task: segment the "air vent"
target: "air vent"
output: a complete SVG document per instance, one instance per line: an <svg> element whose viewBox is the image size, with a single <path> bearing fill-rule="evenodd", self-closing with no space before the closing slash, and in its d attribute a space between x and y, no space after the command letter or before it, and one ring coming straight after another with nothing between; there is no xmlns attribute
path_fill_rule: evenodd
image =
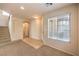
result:
<svg viewBox="0 0 79 59"><path fill-rule="evenodd" d="M52 6L54 4L52 3L45 3L46 7Z"/></svg>

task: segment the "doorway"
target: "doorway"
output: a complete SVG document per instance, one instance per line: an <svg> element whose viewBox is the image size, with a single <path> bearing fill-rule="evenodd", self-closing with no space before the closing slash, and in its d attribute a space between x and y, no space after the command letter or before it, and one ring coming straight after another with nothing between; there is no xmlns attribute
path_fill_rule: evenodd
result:
<svg viewBox="0 0 79 59"><path fill-rule="evenodd" d="M30 23L27 22L23 23L23 38L29 37L29 24Z"/></svg>

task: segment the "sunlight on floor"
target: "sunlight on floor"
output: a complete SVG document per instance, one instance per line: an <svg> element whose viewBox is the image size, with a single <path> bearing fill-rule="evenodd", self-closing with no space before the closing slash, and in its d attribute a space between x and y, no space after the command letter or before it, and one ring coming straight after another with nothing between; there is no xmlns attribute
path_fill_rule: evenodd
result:
<svg viewBox="0 0 79 59"><path fill-rule="evenodd" d="M42 40L38 40L29 38L24 38L23 41L24 42L27 44L28 44L34 48L37 49L43 46L43 44Z"/></svg>

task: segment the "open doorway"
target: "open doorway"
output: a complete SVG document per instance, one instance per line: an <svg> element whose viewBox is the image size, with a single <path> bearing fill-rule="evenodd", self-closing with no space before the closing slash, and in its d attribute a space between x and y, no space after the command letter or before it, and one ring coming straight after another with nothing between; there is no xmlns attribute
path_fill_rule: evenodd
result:
<svg viewBox="0 0 79 59"><path fill-rule="evenodd" d="M23 38L29 37L29 24L30 23L27 22L23 23Z"/></svg>

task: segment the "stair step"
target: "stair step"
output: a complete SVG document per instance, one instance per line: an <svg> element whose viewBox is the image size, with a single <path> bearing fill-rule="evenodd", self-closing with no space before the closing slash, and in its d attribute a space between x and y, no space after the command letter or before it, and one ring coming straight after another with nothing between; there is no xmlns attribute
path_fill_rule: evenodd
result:
<svg viewBox="0 0 79 59"><path fill-rule="evenodd" d="M11 41L6 41L8 42L4 42L0 44L0 47L3 47L8 45L12 43Z"/></svg>
<svg viewBox="0 0 79 59"><path fill-rule="evenodd" d="M1 36L6 35L10 33L3 33L1 34L0 32L0 36L3 35Z"/></svg>
<svg viewBox="0 0 79 59"><path fill-rule="evenodd" d="M0 34L0 36L6 36L7 34ZM9 34L9 33L8 33Z"/></svg>
<svg viewBox="0 0 79 59"><path fill-rule="evenodd" d="M9 36L9 32L8 35L6 34L0 34L0 36L5 36Z"/></svg>
<svg viewBox="0 0 79 59"><path fill-rule="evenodd" d="M0 30L5 30L5 31L9 29L7 28L5 28L1 29L0 27Z"/></svg>
<svg viewBox="0 0 79 59"><path fill-rule="evenodd" d="M0 33L0 35L6 35L10 33L8 33Z"/></svg>
<svg viewBox="0 0 79 59"><path fill-rule="evenodd" d="M0 39L9 38L11 37L0 37Z"/></svg>
<svg viewBox="0 0 79 59"><path fill-rule="evenodd" d="M5 37L10 35L5 34L4 35L0 35L0 37Z"/></svg>
<svg viewBox="0 0 79 59"><path fill-rule="evenodd" d="M1 33L0 31L0 34L8 34L10 32L3 32Z"/></svg>
<svg viewBox="0 0 79 59"><path fill-rule="evenodd" d="M10 29L4 29L6 30L2 29L1 28L0 32L7 31Z"/></svg>
<svg viewBox="0 0 79 59"><path fill-rule="evenodd" d="M2 46L10 42L10 36L8 27L0 27L0 46Z"/></svg>
<svg viewBox="0 0 79 59"><path fill-rule="evenodd" d="M0 42L2 40L9 40L11 38L0 38Z"/></svg>
<svg viewBox="0 0 79 59"><path fill-rule="evenodd" d="M8 33L10 31L4 31L0 30L0 33Z"/></svg>
<svg viewBox="0 0 79 59"><path fill-rule="evenodd" d="M0 35L8 35L10 33L0 33Z"/></svg>
<svg viewBox="0 0 79 59"><path fill-rule="evenodd" d="M0 32L0 34L8 34L10 32L8 31L6 32Z"/></svg>
<svg viewBox="0 0 79 59"><path fill-rule="evenodd" d="M8 30L0 30L0 32L8 32Z"/></svg>
<svg viewBox="0 0 79 59"><path fill-rule="evenodd" d="M0 37L9 37L11 35L0 35Z"/></svg>
<svg viewBox="0 0 79 59"><path fill-rule="evenodd" d="M0 32L7 32L9 30L0 30Z"/></svg>
<svg viewBox="0 0 79 59"><path fill-rule="evenodd" d="M9 37L0 37L0 39L7 39L11 37Z"/></svg>
<svg viewBox="0 0 79 59"><path fill-rule="evenodd" d="M0 37L0 39L4 39L7 38L5 39L9 38L11 38L6 36L4 37Z"/></svg>
<svg viewBox="0 0 79 59"><path fill-rule="evenodd" d="M8 28L0 28L0 30L4 31L8 31Z"/></svg>
<svg viewBox="0 0 79 59"><path fill-rule="evenodd" d="M0 28L0 30L8 30L8 28Z"/></svg>
<svg viewBox="0 0 79 59"><path fill-rule="evenodd" d="M9 38L0 38L0 40L11 39Z"/></svg>
<svg viewBox="0 0 79 59"><path fill-rule="evenodd" d="M9 28L8 27L0 27L0 30L4 30Z"/></svg>
<svg viewBox="0 0 79 59"><path fill-rule="evenodd" d="M10 41L9 39L4 39L6 40L0 40L0 44L2 44L2 43Z"/></svg>

